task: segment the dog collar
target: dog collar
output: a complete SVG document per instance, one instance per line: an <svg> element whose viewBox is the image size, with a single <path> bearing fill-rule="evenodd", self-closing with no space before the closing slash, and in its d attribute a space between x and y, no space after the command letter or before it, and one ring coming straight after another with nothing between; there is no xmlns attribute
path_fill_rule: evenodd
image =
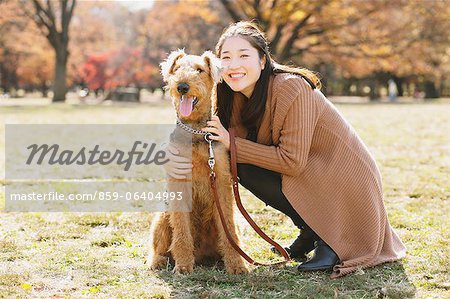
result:
<svg viewBox="0 0 450 299"><path fill-rule="evenodd" d="M204 131L200 130L193 129L193 128L183 123L182 123L180 119L177 119L176 122L177 125L186 131L192 134L201 135L205 135L209 133L209 132Z"/></svg>
<svg viewBox="0 0 450 299"><path fill-rule="evenodd" d="M212 135L212 133L200 130L196 130L189 126L181 122L181 120L177 118L176 123L179 127L192 134L201 135L203 135L206 142L208 142L209 155L208 164L211 169L211 171L213 171L215 163L215 161L212 143L214 141L210 138Z"/></svg>
<svg viewBox="0 0 450 299"><path fill-rule="evenodd" d="M199 135L203 135L205 140L209 143L213 140L210 139L210 136L212 136L212 133L200 130L193 129L193 128L185 124L179 119L177 117L176 123L179 127L192 134Z"/></svg>

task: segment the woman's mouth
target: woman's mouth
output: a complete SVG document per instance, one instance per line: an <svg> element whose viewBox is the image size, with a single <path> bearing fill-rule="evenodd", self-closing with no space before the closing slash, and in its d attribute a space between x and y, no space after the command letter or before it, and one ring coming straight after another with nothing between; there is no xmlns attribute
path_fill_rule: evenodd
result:
<svg viewBox="0 0 450 299"><path fill-rule="evenodd" d="M236 79L243 78L245 75L245 73L232 73L228 75L231 79Z"/></svg>

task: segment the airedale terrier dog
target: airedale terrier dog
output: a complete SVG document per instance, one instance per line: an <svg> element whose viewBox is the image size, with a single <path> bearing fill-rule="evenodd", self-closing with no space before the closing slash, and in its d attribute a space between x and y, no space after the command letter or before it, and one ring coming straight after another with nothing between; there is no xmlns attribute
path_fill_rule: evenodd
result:
<svg viewBox="0 0 450 299"><path fill-rule="evenodd" d="M195 264L206 264L223 260L226 271L231 274L239 274L249 272L243 260L230 244L224 232L214 200L209 178L210 174L208 144L201 134L193 134L191 129L200 131L210 119L216 105L216 84L220 79L220 62L211 51L205 52L202 56L188 55L182 49L171 53L161 65L161 72L169 90L178 119L178 126L173 133L192 134L192 141L189 145L185 144L177 144L176 140L172 141L182 156L190 156L192 151L192 208L192 212L165 212L156 216L152 224L152 239L151 243L152 251L150 255L151 269L160 269L166 267L170 260L175 261L174 273L191 273ZM220 143L214 141L215 168L217 189L220 199L221 206L226 219L226 224L235 242L239 244L237 229L234 220L232 181L228 150Z"/></svg>

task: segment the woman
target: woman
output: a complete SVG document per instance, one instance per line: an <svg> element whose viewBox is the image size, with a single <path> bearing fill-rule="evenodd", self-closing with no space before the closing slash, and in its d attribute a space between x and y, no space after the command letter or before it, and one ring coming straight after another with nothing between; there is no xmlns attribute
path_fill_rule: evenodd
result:
<svg viewBox="0 0 450 299"><path fill-rule="evenodd" d="M306 69L292 68L277 64L270 56L267 41L258 27L249 21L230 25L224 32L216 45L216 55L221 58L224 69L222 76L223 80L217 87L218 103L217 113L203 130L217 134L212 138L229 148L229 134L225 128L234 127L237 135L235 142L240 183L267 204L286 214L302 232L288 249L292 257L305 261L306 254L313 250L312 258L298 266L299 271L334 269L331 277L340 277L358 269L400 259L405 256L405 247L392 229L388 221L383 201L380 173L373 158L364 144L351 126L319 90L319 81L315 75Z"/></svg>

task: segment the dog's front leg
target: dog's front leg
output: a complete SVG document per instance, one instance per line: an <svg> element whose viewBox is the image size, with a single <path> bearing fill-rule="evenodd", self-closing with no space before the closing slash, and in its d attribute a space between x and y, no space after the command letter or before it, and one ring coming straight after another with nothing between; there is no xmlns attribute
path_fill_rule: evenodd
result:
<svg viewBox="0 0 450 299"><path fill-rule="evenodd" d="M219 239L219 249L223 257L226 270L229 274L237 274L248 273L248 269L245 264L243 259L234 248L233 248L228 239L223 228L221 220L217 208L215 211L215 220L218 231ZM236 230L237 228L234 221L234 214L232 201L233 201L231 190L228 186L218 188L221 206L225 219L226 225L234 242L240 246L240 241Z"/></svg>
<svg viewBox="0 0 450 299"><path fill-rule="evenodd" d="M190 213L182 212L175 212L170 214L171 225L173 229L173 237L171 247L171 252L173 257L175 261L175 267L173 271L175 273L190 273L193 271L194 261L195 263L194 254L194 246L193 237L191 233L190 226Z"/></svg>

